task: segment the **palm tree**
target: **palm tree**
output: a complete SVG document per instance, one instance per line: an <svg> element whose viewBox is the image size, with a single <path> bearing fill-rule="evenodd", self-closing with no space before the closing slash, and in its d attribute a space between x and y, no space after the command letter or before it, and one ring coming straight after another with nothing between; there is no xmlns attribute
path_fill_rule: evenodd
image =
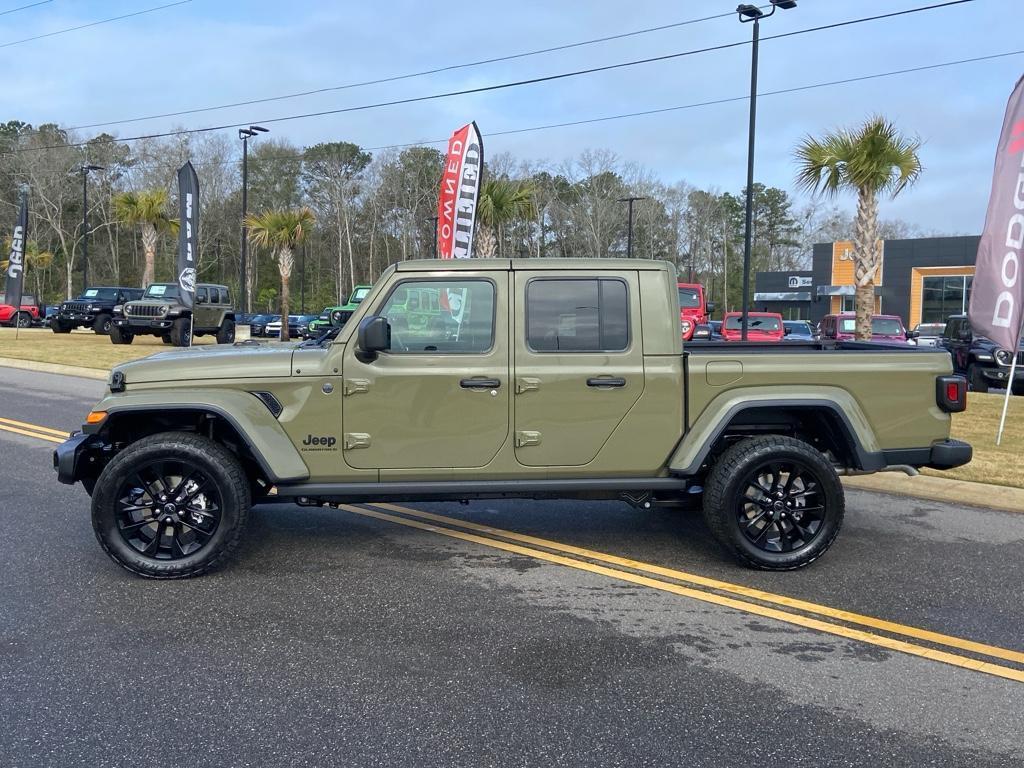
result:
<svg viewBox="0 0 1024 768"><path fill-rule="evenodd" d="M137 192L129 191L116 195L113 200L114 215L119 222L132 226L137 225L141 226L142 242L145 262L142 280L142 288L147 286L155 280L155 260L157 243L159 234L166 233L176 234L179 226L177 220L171 218L168 213L168 192L162 188Z"/></svg>
<svg viewBox="0 0 1024 768"><path fill-rule="evenodd" d="M484 183L478 203L477 214L480 224L476 237L476 255L482 258L500 256L500 245L503 240L504 226L518 219L529 219L535 215L535 189L530 181L518 182L507 179L491 179Z"/></svg>
<svg viewBox="0 0 1024 768"><path fill-rule="evenodd" d="M277 261L281 280L281 339L289 338L288 320L290 295L289 280L294 264L294 250L304 242L315 221L315 216L311 209L305 206L297 209L272 209L259 214L251 214L245 218L249 239L255 246L271 249Z"/></svg>
<svg viewBox="0 0 1024 768"><path fill-rule="evenodd" d="M875 309L874 281L881 262L881 252L878 240L878 195L887 193L894 198L917 180L923 168L917 153L921 143L918 138L909 138L901 134L892 123L876 115L854 130L840 130L818 139L807 136L795 151L799 166L797 180L799 185L813 193L833 197L844 189L857 192L857 211L854 236L854 265L856 285L856 338L864 340L871 339L871 316Z"/></svg>

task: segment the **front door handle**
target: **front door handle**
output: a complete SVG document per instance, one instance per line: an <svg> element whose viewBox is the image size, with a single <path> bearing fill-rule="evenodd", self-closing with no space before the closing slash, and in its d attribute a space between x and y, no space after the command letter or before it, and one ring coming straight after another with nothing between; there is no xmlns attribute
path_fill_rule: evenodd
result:
<svg viewBox="0 0 1024 768"><path fill-rule="evenodd" d="M481 378L460 379L460 387L468 389L495 389L500 387L501 383L499 379Z"/></svg>
<svg viewBox="0 0 1024 768"><path fill-rule="evenodd" d="M603 388L601 387L616 388L626 387L626 378L597 377L587 378L586 383L588 387Z"/></svg>

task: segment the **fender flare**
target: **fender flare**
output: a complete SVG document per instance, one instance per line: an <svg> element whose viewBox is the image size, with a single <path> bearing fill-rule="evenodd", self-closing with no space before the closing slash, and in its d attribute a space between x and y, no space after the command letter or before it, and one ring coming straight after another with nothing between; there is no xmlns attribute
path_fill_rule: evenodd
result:
<svg viewBox="0 0 1024 768"><path fill-rule="evenodd" d="M158 393L129 393L107 397L93 408L97 411L106 411L108 415L102 423L84 427L86 433L101 433L116 417L127 415L140 416L149 413L161 414L169 412L185 411L211 414L223 420L233 428L271 483L295 482L308 479L309 471L291 440L264 403L253 392L225 390L198 399L191 393L162 392Z"/></svg>
<svg viewBox="0 0 1024 768"><path fill-rule="evenodd" d="M846 444L853 456L857 469L868 471L879 471L887 465L885 454L880 450L870 425L859 406L849 393L843 390L818 393L814 396L791 396L771 394L746 394L739 390L729 390L711 402L677 446L669 462L669 471L675 476L696 476L714 446L737 416L748 410L769 407L815 411L825 411L836 418L843 431Z"/></svg>

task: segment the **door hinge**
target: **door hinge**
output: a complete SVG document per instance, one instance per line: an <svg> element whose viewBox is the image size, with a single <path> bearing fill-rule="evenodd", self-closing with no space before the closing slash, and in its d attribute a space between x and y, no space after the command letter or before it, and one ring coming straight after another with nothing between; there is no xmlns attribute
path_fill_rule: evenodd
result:
<svg viewBox="0 0 1024 768"><path fill-rule="evenodd" d="M369 391L370 381L363 379L344 379L343 392L345 396L361 393L365 393Z"/></svg>
<svg viewBox="0 0 1024 768"><path fill-rule="evenodd" d="M360 448L369 448L371 444L371 438L370 434L364 433L345 433L343 443L344 450L350 450Z"/></svg>
<svg viewBox="0 0 1024 768"><path fill-rule="evenodd" d="M541 382L540 378L526 377L517 377L515 383L515 390L516 394L521 394L526 392L539 390Z"/></svg>
<svg viewBox="0 0 1024 768"><path fill-rule="evenodd" d="M541 432L537 431L516 431L515 436L515 447L522 447L541 444Z"/></svg>

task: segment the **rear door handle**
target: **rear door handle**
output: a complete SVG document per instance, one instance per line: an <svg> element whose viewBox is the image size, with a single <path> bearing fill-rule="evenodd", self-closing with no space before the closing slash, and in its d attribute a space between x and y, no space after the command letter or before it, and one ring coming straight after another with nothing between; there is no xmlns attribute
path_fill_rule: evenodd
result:
<svg viewBox="0 0 1024 768"><path fill-rule="evenodd" d="M595 387L600 388L602 387L617 388L625 387L627 382L625 378L593 377L587 379L586 383L588 387Z"/></svg>
<svg viewBox="0 0 1024 768"><path fill-rule="evenodd" d="M500 387L501 383L499 379L471 378L460 380L460 385L462 388L473 389L495 389Z"/></svg>

